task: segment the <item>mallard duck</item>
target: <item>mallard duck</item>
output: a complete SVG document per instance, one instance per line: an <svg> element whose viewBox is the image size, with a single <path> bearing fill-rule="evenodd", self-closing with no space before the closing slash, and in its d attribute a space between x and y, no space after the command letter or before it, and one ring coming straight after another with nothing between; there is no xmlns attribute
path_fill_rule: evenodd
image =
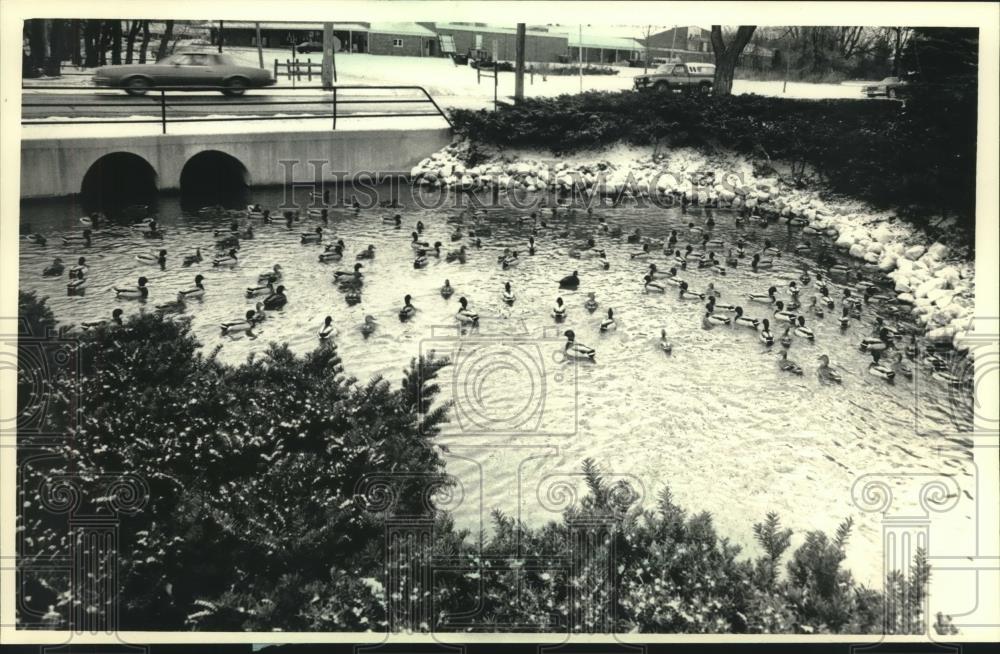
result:
<svg viewBox="0 0 1000 654"><path fill-rule="evenodd" d="M238 264L238 258L235 249L230 249L227 255L213 259L213 266L218 267L230 267Z"/></svg>
<svg viewBox="0 0 1000 654"><path fill-rule="evenodd" d="M682 281L679 285L679 298L683 300L704 300L706 296L702 293L699 293L688 290L688 283Z"/></svg>
<svg viewBox="0 0 1000 654"><path fill-rule="evenodd" d="M774 342L773 336L770 330L770 324L768 319L762 319L762 327L759 334L759 338L762 343L767 346L772 346Z"/></svg>
<svg viewBox="0 0 1000 654"><path fill-rule="evenodd" d="M799 375L803 374L802 368L798 364L793 361L788 359L786 350L782 350L778 362L778 366L780 370L794 374Z"/></svg>
<svg viewBox="0 0 1000 654"><path fill-rule="evenodd" d="M834 370L830 365L830 360L828 355L824 354L819 357L820 365L817 370L817 375L821 382L834 383L840 384L843 381L841 375Z"/></svg>
<svg viewBox="0 0 1000 654"><path fill-rule="evenodd" d="M780 318L793 323L798 316L794 312L786 310L783 301L779 300L775 304L776 308L773 314L775 318Z"/></svg>
<svg viewBox="0 0 1000 654"><path fill-rule="evenodd" d="M450 282L447 278L440 290L440 293L443 298L446 299L450 298L454 292L454 288L450 284Z"/></svg>
<svg viewBox="0 0 1000 654"><path fill-rule="evenodd" d="M117 297L123 299L145 299L148 297L147 278L143 276L138 278L136 287L113 287Z"/></svg>
<svg viewBox="0 0 1000 654"><path fill-rule="evenodd" d="M283 285L279 285L272 294L268 296L263 300L264 308L268 310L273 310L283 308L289 300L285 294L285 288Z"/></svg>
<svg viewBox="0 0 1000 654"><path fill-rule="evenodd" d="M365 250L363 250L356 255L356 260L369 260L374 259L375 255L375 246L370 244Z"/></svg>
<svg viewBox="0 0 1000 654"><path fill-rule="evenodd" d="M178 299L186 299L203 297L205 290L203 283L204 277L200 273L194 277L194 286L188 289L184 289L178 292Z"/></svg>
<svg viewBox="0 0 1000 654"><path fill-rule="evenodd" d="M136 261L147 264L154 264L163 267L166 262L167 252L165 249L161 249L157 254L149 253L141 253L135 256Z"/></svg>
<svg viewBox="0 0 1000 654"><path fill-rule="evenodd" d="M281 280L283 276L283 270L280 264L275 264L271 270L263 272L258 275L257 281L260 283L275 283Z"/></svg>
<svg viewBox="0 0 1000 654"><path fill-rule="evenodd" d="M758 327L759 323L758 319L743 315L743 308L738 305L735 309L735 315L733 318L733 324L736 325L755 329Z"/></svg>
<svg viewBox="0 0 1000 654"><path fill-rule="evenodd" d="M560 289L575 290L579 287L580 281L577 271L574 270L572 274L564 277L558 281L558 285Z"/></svg>
<svg viewBox="0 0 1000 654"><path fill-rule="evenodd" d="M475 325L479 323L479 315L469 309L467 299L464 297L459 298L460 308L456 314L456 318L460 323Z"/></svg>
<svg viewBox="0 0 1000 654"><path fill-rule="evenodd" d="M806 339L811 341L814 340L814 332L806 326L804 316L798 315L796 321L795 334Z"/></svg>
<svg viewBox="0 0 1000 654"><path fill-rule="evenodd" d="M584 305L587 310L592 313L598 308L598 304L595 292L588 292L588 298Z"/></svg>
<svg viewBox="0 0 1000 654"><path fill-rule="evenodd" d="M564 353L568 358L589 360L591 361L595 360L596 350L575 341L575 334L573 330L567 330L563 333L567 340L564 349Z"/></svg>
<svg viewBox="0 0 1000 654"><path fill-rule="evenodd" d="M617 328L617 323L614 317L613 309L609 308L607 313L607 317L603 320L599 328L601 332L607 332L613 330Z"/></svg>
<svg viewBox="0 0 1000 654"><path fill-rule="evenodd" d="M88 247L93 243L91 237L92 233L90 229L84 229L81 235L75 236L63 236L62 239L64 245L76 245L81 244Z"/></svg>
<svg viewBox="0 0 1000 654"><path fill-rule="evenodd" d="M42 273L43 277L57 277L62 276L65 268L61 258L56 257L51 264L44 269Z"/></svg>
<svg viewBox="0 0 1000 654"><path fill-rule="evenodd" d="M506 304L511 305L515 302L516 297L512 289L511 284L509 281L505 283L504 289L502 295L502 299Z"/></svg>
<svg viewBox="0 0 1000 654"><path fill-rule="evenodd" d="M567 314L567 310L563 300L561 297L557 297L556 302L551 312L552 317L558 322L565 320Z"/></svg>
<svg viewBox="0 0 1000 654"><path fill-rule="evenodd" d="M272 295L275 291L274 285L272 281L267 281L263 284L255 287L248 287L245 292L245 296L248 298L252 298L261 295Z"/></svg>
<svg viewBox="0 0 1000 654"><path fill-rule="evenodd" d="M89 330L107 326L109 322L106 320L100 320L96 321L82 322L81 327L85 330ZM116 326L123 326L122 316L124 311L120 308L115 308L112 313L110 323Z"/></svg>
<svg viewBox="0 0 1000 654"><path fill-rule="evenodd" d="M321 262L330 262L341 261L343 258L343 253L344 249L341 243L329 244L324 251L318 255L318 260Z"/></svg>
<svg viewBox="0 0 1000 654"><path fill-rule="evenodd" d="M768 289L767 294L752 293L748 295L748 299L752 301L767 304L774 304L777 300L775 295L777 291L776 287L772 286Z"/></svg>
<svg viewBox="0 0 1000 654"><path fill-rule="evenodd" d="M323 232L322 227L316 227L315 232L313 233L303 233L300 235L301 243L306 244L314 243L318 243L322 241L323 236Z"/></svg>
<svg viewBox="0 0 1000 654"><path fill-rule="evenodd" d="M255 310L248 310L245 315L245 319L232 321L220 324L221 331L225 334L241 333L244 332L251 333L255 324Z"/></svg>
<svg viewBox="0 0 1000 654"><path fill-rule="evenodd" d="M644 277L644 290L647 292L656 292L661 293L665 292L665 287L661 284L653 280L651 276L647 274Z"/></svg>
<svg viewBox="0 0 1000 654"><path fill-rule="evenodd" d="M318 334L319 340L330 340L336 333L336 329L333 324L332 316L325 316L324 323Z"/></svg>
<svg viewBox="0 0 1000 654"><path fill-rule="evenodd" d="M183 267L189 267L195 263L199 263L203 260L203 256L201 252L200 247L196 249L195 254L191 255L186 255L183 259Z"/></svg>
<svg viewBox="0 0 1000 654"><path fill-rule="evenodd" d="M462 264L466 263L467 257L466 250L466 246L462 245L458 250L447 253L446 258L446 262L457 262Z"/></svg>
<svg viewBox="0 0 1000 654"><path fill-rule="evenodd" d="M666 330L661 328L660 340L659 338L658 344L659 348L663 351L668 355L672 353L672 343L667 339Z"/></svg>

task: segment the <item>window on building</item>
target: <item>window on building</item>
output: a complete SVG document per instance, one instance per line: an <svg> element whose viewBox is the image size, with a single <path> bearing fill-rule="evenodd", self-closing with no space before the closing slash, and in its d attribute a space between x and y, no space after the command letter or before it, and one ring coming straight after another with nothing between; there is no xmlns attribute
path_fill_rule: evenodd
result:
<svg viewBox="0 0 1000 654"><path fill-rule="evenodd" d="M403 47L403 40L401 39L394 38L393 41L393 46L396 47Z"/></svg>
<svg viewBox="0 0 1000 654"><path fill-rule="evenodd" d="M482 49L483 45L483 35L481 34L475 34L475 49L479 50Z"/></svg>

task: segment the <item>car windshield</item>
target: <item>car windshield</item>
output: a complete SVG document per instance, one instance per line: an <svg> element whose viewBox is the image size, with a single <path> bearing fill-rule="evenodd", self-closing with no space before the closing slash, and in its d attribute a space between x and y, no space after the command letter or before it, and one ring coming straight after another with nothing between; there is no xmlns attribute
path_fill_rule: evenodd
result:
<svg viewBox="0 0 1000 654"><path fill-rule="evenodd" d="M659 66L656 70L656 72L661 73L670 73L673 69L673 64L664 64Z"/></svg>
<svg viewBox="0 0 1000 654"><path fill-rule="evenodd" d="M882 83L895 83L899 81L899 78L895 77L887 77L882 80Z"/></svg>
<svg viewBox="0 0 1000 654"><path fill-rule="evenodd" d="M236 65L231 56L223 54L209 53L189 53L177 53L158 61L156 64L165 65L206 66L220 65L233 66Z"/></svg>

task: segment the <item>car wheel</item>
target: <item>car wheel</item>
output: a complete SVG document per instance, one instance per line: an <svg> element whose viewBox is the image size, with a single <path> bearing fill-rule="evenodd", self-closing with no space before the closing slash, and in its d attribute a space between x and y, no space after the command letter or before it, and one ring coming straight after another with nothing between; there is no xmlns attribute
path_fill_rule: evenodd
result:
<svg viewBox="0 0 1000 654"><path fill-rule="evenodd" d="M138 77L127 79L124 85L127 93L132 96L140 96L145 95L151 86L148 79Z"/></svg>
<svg viewBox="0 0 1000 654"><path fill-rule="evenodd" d="M897 95L895 89L889 89L886 94L887 98L891 99L895 99Z"/></svg>
<svg viewBox="0 0 1000 654"><path fill-rule="evenodd" d="M222 91L225 95L233 97L242 96L245 92L248 86L247 80L242 78L233 78L225 81L225 89Z"/></svg>
<svg viewBox="0 0 1000 654"><path fill-rule="evenodd" d="M655 83L654 88L658 91L667 91L670 89L669 82L661 80Z"/></svg>
<svg viewBox="0 0 1000 654"><path fill-rule="evenodd" d="M699 92L703 95L708 95L711 91L711 85L706 82L700 84L699 88Z"/></svg>

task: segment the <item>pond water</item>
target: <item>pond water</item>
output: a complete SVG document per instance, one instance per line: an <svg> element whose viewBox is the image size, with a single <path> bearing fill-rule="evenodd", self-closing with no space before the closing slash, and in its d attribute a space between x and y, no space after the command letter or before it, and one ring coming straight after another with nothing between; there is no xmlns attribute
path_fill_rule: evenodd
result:
<svg viewBox="0 0 1000 654"><path fill-rule="evenodd" d="M672 286L665 295L643 292L642 275L651 260L664 270L673 265L659 250L648 260L630 258L640 247L599 231L598 220L663 241L677 229L681 246L701 238L686 229L689 221L705 226L705 212L631 206L596 208L593 217L557 218L537 235L536 255L526 255L528 230L515 222L527 209L492 208L485 223L493 231L476 250L469 238L451 241L457 210L420 208L404 192L401 230L381 222L393 209L332 210L324 241L342 238L348 247L343 262L319 263L323 244L302 244L299 237L322 223L305 216L291 228L255 220L256 237L242 241L235 268L213 268L215 230L226 229L231 219L201 217L176 196L160 195L154 209L167 236L161 241L147 239L120 220L95 231L91 247L62 245L61 235L80 232L83 210L74 199L23 204L21 221L48 238L47 246L20 242L20 287L46 296L58 320L78 322L106 318L116 306L130 313L172 300L201 273L207 294L187 307L195 334L207 348L222 344L221 358L236 363L275 340L303 353L316 346L325 315L333 316L345 372L364 380L381 373L395 384L411 358L430 348L457 358L441 379L445 397L455 399L454 421L440 438L450 470L463 484L450 506L460 526L475 528L493 506L533 524L559 517L567 481L578 486L581 461L591 456L614 478L628 478L650 503L667 484L683 507L712 511L722 534L754 551L751 524L776 510L800 538L805 529L833 530L847 516L857 522L847 561L861 580L877 581L881 568L881 528L877 517L862 513L852 500L851 486L862 474L882 472L942 473L954 476L964 490L971 482L974 467L968 443L947 435L972 424L968 391L952 389L926 375L889 383L867 373L870 357L858 351L859 341L872 333L876 311L870 306L843 331L838 323L843 285L829 281L838 306L820 319L807 314L814 342L796 336L788 352L806 371L799 377L778 370L779 345L763 346L752 328L702 328L703 301L681 301ZM788 285L815 261L791 253L803 235L782 225L736 227L730 214L717 213L713 236L730 244L743 235L748 253L760 249L765 237L784 250L770 270L752 273L746 258L724 275L691 267L680 274L698 292L714 282L723 302L742 305L750 317L770 317L776 339L782 331L769 306L748 301L747 296L777 286L779 298L789 300ZM223 336L218 323L237 320L261 298L247 299L243 291L274 264L282 265L289 303L283 310L270 312L254 338ZM431 257L427 268L414 269L410 234L418 220L425 224L422 240L443 242L442 253L467 244L469 256L464 264ZM362 302L351 307L333 282L333 271L349 269L369 243L376 247L375 259L365 262ZM69 265L84 255L91 272L85 296L66 296L66 278L43 278L42 271L58 255ZM596 362L573 365L562 358L564 329L574 329L578 341L597 349ZM133 285L140 274L150 279L147 303L116 299L114 285ZM596 258L570 258L586 234L593 234L611 264L606 271ZM455 316L461 295L481 317L479 329L458 331ZM821 384L816 373L820 354L827 354L843 377L842 385ZM975 505L971 486L951 514L967 528ZM255 189L251 200L271 208L281 203L281 189ZM505 271L497 262L505 246L522 251L522 263ZM135 254L167 249L165 268L136 262ZM569 309L565 323L556 325L549 311L560 295ZM556 281L577 269L581 282L578 290L559 290ZM406 323L397 316L406 293L419 311ZM598 330L608 308L614 308L618 329L604 334ZM359 328L368 313L379 320L375 333L366 339ZM186 268L180 262L200 246L206 261ZM674 350L668 357L656 343L665 328ZM517 297L512 306L502 301L503 284L509 280ZM815 271L800 295L804 303L815 293ZM457 292L448 300L438 292L446 277ZM588 292L595 292L599 308L591 314L584 306ZM829 246L814 236L814 252Z"/></svg>

